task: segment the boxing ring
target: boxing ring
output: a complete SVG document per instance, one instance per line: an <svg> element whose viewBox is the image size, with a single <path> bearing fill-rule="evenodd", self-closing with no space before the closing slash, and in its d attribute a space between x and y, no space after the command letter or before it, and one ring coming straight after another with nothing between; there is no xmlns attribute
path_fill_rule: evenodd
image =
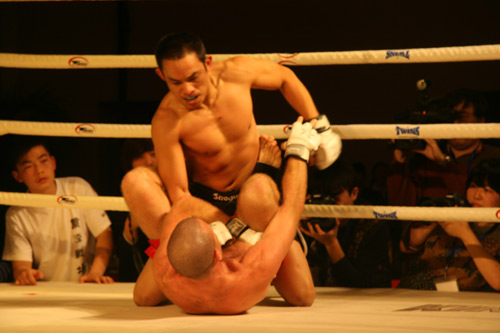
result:
<svg viewBox="0 0 500 333"><path fill-rule="evenodd" d="M368 64L389 64L481 61L500 60L500 44L488 45L398 50L378 50L331 52L312 52L288 54L245 54L249 56L292 66ZM392 220L417 220L428 221L445 220L491 222L500 222L500 208L464 208L365 206L342 206L306 205L302 216L309 217L377 218ZM477 124L430 124L332 125L332 129L344 140L403 139L424 139L479 138L483 139L500 138L500 123ZM75 70L117 68L156 68L153 55L45 55L0 53L0 67L34 69ZM50 123L22 121L0 120L0 135L8 134L90 138L151 138L151 125L100 124L94 123ZM37 207L55 207L98 208L106 210L127 211L128 209L122 197L96 197L57 196L0 192L0 204L9 205L21 204ZM258 125L259 134L273 135L276 139L287 139L286 129L289 124ZM213 54L214 61L222 61L238 54Z"/></svg>
<svg viewBox="0 0 500 333"><path fill-rule="evenodd" d="M174 305L143 308L137 307L132 300L133 283L116 283L112 285L82 284L57 282L40 282L35 286L16 286L6 283L0 284L0 332L86 332L90 331L103 332L164 332L277 332L281 331L298 332L364 331L385 332L500 332L500 296L496 293L418 291L401 289L359 289L318 287L316 301L311 308L288 307L273 288L264 300L243 314L230 316L187 315ZM253 57L266 59L289 66L426 63L500 60L500 44L420 49L349 51L345 52L319 52L284 54L247 54ZM443 220L500 222L500 208L463 208L368 206L338 206L306 205L303 215L310 217L376 218L398 221L411 220ZM500 123L484 124L441 124L333 125L333 129L344 140L401 139L430 138L440 139L459 138L500 138ZM152 68L156 67L153 55L48 55L0 53L0 67L33 69L76 70L116 68ZM85 123L53 123L0 120L0 135L10 134L89 138L150 138L150 125L133 125ZM122 197L87 197L70 195L60 196L4 192L0 191L0 204L37 207L78 208L96 208L112 211L127 211L128 207ZM260 133L272 135L278 139L286 139L285 124L257 126ZM215 54L214 61L221 61L237 54Z"/></svg>
<svg viewBox="0 0 500 333"><path fill-rule="evenodd" d="M186 315L176 305L142 308L135 305L132 299L133 283L116 283L112 285L82 284L59 282L39 282L38 286L16 286L0 283L0 330L5 333L32 332L165 332L307 332L498 332L500 328L500 299L499 294L467 292L456 293L399 289L359 289L318 287L316 301L310 308L290 307L285 305L283 300L273 288L264 300L243 314L230 316L196 315Z"/></svg>

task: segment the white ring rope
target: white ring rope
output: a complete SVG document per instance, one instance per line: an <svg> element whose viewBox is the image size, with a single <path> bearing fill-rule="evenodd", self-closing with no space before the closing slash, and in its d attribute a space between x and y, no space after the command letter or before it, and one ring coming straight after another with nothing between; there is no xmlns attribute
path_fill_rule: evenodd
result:
<svg viewBox="0 0 500 333"><path fill-rule="evenodd" d="M379 125L375 124L341 125L332 126L333 130L339 134L342 139L405 139L428 138L441 139L464 138L500 138L500 123L471 123L467 124L428 124L424 125L406 124L387 124ZM151 138L151 125L145 125L78 123L35 122L21 121L0 120L0 135L13 134L70 137L115 138ZM259 133L273 136L277 139L285 139L289 136L284 132L288 125L257 125Z"/></svg>
<svg viewBox="0 0 500 333"><path fill-rule="evenodd" d="M487 222L495 222L500 223L500 208L484 208L446 207L442 208L438 207L407 207L385 206L361 206L339 205L305 205L302 217L332 217L353 218L397 220L424 221L464 221ZM4 192L0 192L0 204L4 205L13 206L48 208L100 209L111 211L129 211L124 198L120 197L92 196L56 195Z"/></svg>
<svg viewBox="0 0 500 333"><path fill-rule="evenodd" d="M375 50L328 52L308 52L288 54L282 53L254 54L243 54L254 58L267 59L280 64L305 66L312 65L344 65L367 64L433 63L442 62L488 61L500 60L500 44L491 44L487 45L465 46L392 50ZM57 69L85 69L108 68L156 68L156 62L153 55L40 55L32 54L0 53L0 67L40 69L44 68ZM214 61L220 61L242 54L213 54Z"/></svg>
<svg viewBox="0 0 500 333"><path fill-rule="evenodd" d="M490 45L394 50L381 50L330 52L317 52L286 54L246 54L251 57L267 59L285 65L385 64L396 63L422 63L500 60L500 44ZM443 221L441 220L500 222L500 208L480 208L365 206L305 205L303 217L314 217L374 218L396 220ZM339 125L332 128L344 139L402 139L425 138L500 138L500 124L439 124L419 125L405 124L403 125ZM156 63L153 55L44 55L0 53L0 67L15 68L91 69L98 68L156 68ZM116 138L135 137L150 138L150 125L131 125L76 123L49 123L14 121L0 121L0 135L8 134ZM62 196L0 192L0 204L36 207L49 207L114 210L119 211L129 211L123 197L94 197L67 195ZM259 132L283 139L287 137L285 131L286 125L258 125ZM214 55L214 61L220 61L237 55L235 53L225 55Z"/></svg>
<svg viewBox="0 0 500 333"><path fill-rule="evenodd" d="M64 208L87 209L100 209L112 211L128 211L128 208L123 197L90 196L60 195L35 194L31 193L3 192L0 192L0 204L11 206L33 207L44 208Z"/></svg>
<svg viewBox="0 0 500 333"><path fill-rule="evenodd" d="M137 125L115 124L70 123L46 122L12 121L7 120L0 120L0 135L12 134L25 135L55 136L62 137L83 137L106 138L146 138L151 137L151 125Z"/></svg>

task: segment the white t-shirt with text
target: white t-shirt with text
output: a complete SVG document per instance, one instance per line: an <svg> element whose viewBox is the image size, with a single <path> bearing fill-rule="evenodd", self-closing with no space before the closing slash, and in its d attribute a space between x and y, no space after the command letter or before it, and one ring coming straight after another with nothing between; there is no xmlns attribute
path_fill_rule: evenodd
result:
<svg viewBox="0 0 500 333"><path fill-rule="evenodd" d="M41 270L44 274L44 280L51 281L73 281L78 282L80 277L88 273L95 249L95 239L112 224L105 211L93 209L65 208L45 208L12 206L8 210L6 216L6 235L3 259L10 261L27 261L32 262L32 267ZM55 178L57 188L56 195L93 196L97 195L89 183L78 177Z"/></svg>

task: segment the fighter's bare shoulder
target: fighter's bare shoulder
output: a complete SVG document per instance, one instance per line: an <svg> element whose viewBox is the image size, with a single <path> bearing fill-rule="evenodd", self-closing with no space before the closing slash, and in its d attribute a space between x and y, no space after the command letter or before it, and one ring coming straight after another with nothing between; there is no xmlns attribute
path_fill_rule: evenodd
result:
<svg viewBox="0 0 500 333"><path fill-rule="evenodd" d="M157 109L153 119L156 118L162 118L167 117L172 118L180 117L185 109L177 100L171 93L167 93L161 101Z"/></svg>
<svg viewBox="0 0 500 333"><path fill-rule="evenodd" d="M279 89L286 78L290 76L291 71L286 67L275 63L266 59L259 59L246 56L236 56L225 61L225 71L220 77L226 82L230 82L240 84L249 84L251 88L256 89L274 90Z"/></svg>
<svg viewBox="0 0 500 333"><path fill-rule="evenodd" d="M220 73L220 77L227 82L240 82L245 81L250 82L254 81L257 76L264 70L267 70L267 66L272 66L275 64L267 60L258 59L247 56L236 56L223 61L218 63Z"/></svg>
<svg viewBox="0 0 500 333"><path fill-rule="evenodd" d="M163 131L168 128L172 129L174 124L178 123L182 117L182 107L178 107L174 97L167 94L163 99L157 109L152 119L151 125L152 125L153 134L158 131Z"/></svg>

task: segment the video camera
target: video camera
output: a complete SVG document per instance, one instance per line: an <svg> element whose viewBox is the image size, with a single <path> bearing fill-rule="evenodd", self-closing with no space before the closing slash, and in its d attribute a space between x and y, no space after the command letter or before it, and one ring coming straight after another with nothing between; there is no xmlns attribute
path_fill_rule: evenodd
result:
<svg viewBox="0 0 500 333"><path fill-rule="evenodd" d="M334 218L312 218L300 221L303 228L307 229L307 222L311 223L314 227L315 224L319 225L322 230L326 232L332 229L336 226L336 222ZM306 199L306 204L325 205L335 205L336 203L335 198L329 195L315 194Z"/></svg>
<svg viewBox="0 0 500 333"><path fill-rule="evenodd" d="M464 196L457 192L453 192L448 194L444 197L423 197L417 202L417 206L426 207L456 207L454 206L463 207L467 207L468 205L467 201Z"/></svg>
<svg viewBox="0 0 500 333"><path fill-rule="evenodd" d="M456 120L458 116L451 106L445 101L441 99L429 99L428 90L430 84L429 80L422 79L417 82L417 110L414 110L397 115L395 120L400 123L419 124L452 123ZM426 142L420 139L400 139L395 141L393 149L410 150L414 149L421 150L425 148Z"/></svg>
<svg viewBox="0 0 500 333"><path fill-rule="evenodd" d="M453 192L448 194L444 197L423 197L418 200L417 206L424 207L467 207L468 203L465 197L459 193ZM426 225L430 225L432 222L426 222L421 221L417 222L413 222L411 225L415 227Z"/></svg>

